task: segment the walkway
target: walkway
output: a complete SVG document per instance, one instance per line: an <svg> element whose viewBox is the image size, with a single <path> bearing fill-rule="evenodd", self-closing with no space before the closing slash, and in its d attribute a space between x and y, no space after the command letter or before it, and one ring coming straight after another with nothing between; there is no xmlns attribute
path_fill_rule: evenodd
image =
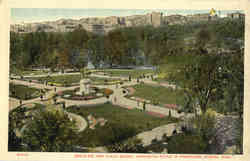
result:
<svg viewBox="0 0 250 161"><path fill-rule="evenodd" d="M104 97L96 99L84 101L69 100L60 98L57 99L58 102L63 101L65 102L66 106L78 105L78 106L82 105L95 104L102 104L110 100L113 104L123 107L131 109L138 109L143 110L143 106L141 105L138 106L138 102L134 100L128 99L124 96L128 93L123 93L124 89L120 87L130 86L138 84L137 80L133 79L132 80L131 82L124 82L124 84L119 86L117 89L115 85L98 85L95 87L102 88L109 88L113 90L114 92L111 97L107 100L108 99ZM181 118L185 116L186 117L192 117L195 115L193 114L186 114L182 113L180 114L175 110L162 107L150 104L146 104L146 109L145 111L149 113L159 114L164 116L168 116L169 115L169 111L171 111L171 115L172 117ZM46 93L45 98L45 99L51 97L51 95L55 94L54 90L53 90L55 87L47 86L46 86L42 84L34 83L30 83L26 81L16 80L11 80L9 81L17 84L21 84L41 89L44 88L52 89L50 91ZM17 100L13 98L9 98L10 104L10 110L13 109L19 105ZM128 79L125 77L113 77L95 74L91 74L91 76L96 77L109 78ZM44 103L44 101L41 101L40 98L36 98L31 100L23 101L24 104L37 102L38 103ZM70 90L75 88L77 87L57 87L57 92L66 90ZM140 79L140 81L151 84L156 84L155 82L150 79L144 78L146 79ZM115 96L117 101L115 103ZM59 74L55 74L53 75L57 75Z"/></svg>
<svg viewBox="0 0 250 161"><path fill-rule="evenodd" d="M153 140L162 140L162 139L164 135L170 137L168 136L172 136L174 130L180 131L181 130L176 128L178 128L178 125L175 123L170 124L165 125L152 129L153 130L143 132L137 135L137 138L141 139L143 144L143 146L147 146L151 144Z"/></svg>

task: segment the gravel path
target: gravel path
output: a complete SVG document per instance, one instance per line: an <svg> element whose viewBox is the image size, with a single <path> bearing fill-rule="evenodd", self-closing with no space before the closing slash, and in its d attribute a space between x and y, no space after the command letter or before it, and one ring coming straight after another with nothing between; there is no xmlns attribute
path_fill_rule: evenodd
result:
<svg viewBox="0 0 250 161"><path fill-rule="evenodd" d="M86 129L88 125L87 121L82 117L79 115L73 114L75 113L66 112L70 118L71 118L76 121L76 124L78 128L78 132L80 132Z"/></svg>
<svg viewBox="0 0 250 161"><path fill-rule="evenodd" d="M147 146L151 144L153 142L151 141L155 139L160 140L162 140L163 135L170 136L172 135L173 131L177 128L177 124L175 123L171 123L173 124L169 124L158 127L153 129L149 131L143 132L137 135L137 139L138 138L142 140L143 146ZM178 129L177 130L178 132Z"/></svg>
<svg viewBox="0 0 250 161"><path fill-rule="evenodd" d="M60 98L59 97L58 102L63 101L65 101L66 106L78 105L78 106L82 105L95 104L101 104L106 102L109 101L116 105L127 108L131 109L135 108L143 110L143 105L138 106L138 102L134 100L128 99L125 97L127 94L127 90L125 94L124 92L123 94L124 89L121 87L128 86L132 86L138 84L136 80L134 79L130 82L126 82L122 85L119 85L118 89L115 85L98 85L95 87L102 88L108 88L113 90L114 92L108 101L107 98L104 97L96 99L84 101L80 101L70 100ZM169 111L171 111L171 116L173 117L180 118L184 117L184 113L179 114L176 110L166 108L150 104L146 104L146 109L145 111L150 113L151 112L155 114L159 114L164 116L168 116L169 115ZM47 98L48 99L51 95L55 94L54 90L54 87L48 86L45 87L45 85L36 83L30 83L26 81L16 80L9 81L17 84L21 84L41 89L44 88L53 89L46 93L45 98L46 99ZM9 98L10 104L10 109L13 109L19 105L18 100L11 98L10 100ZM34 98L36 99L26 100L28 101L23 101L24 104L29 103L33 103L35 102L42 103L44 102L39 99L41 98ZM93 74L91 76L97 77L108 78L114 78L125 79L127 78L121 77L113 77L101 75ZM76 88L77 87L57 87L57 91L61 91L68 90ZM147 79L145 78L140 80L150 84L156 84L151 79ZM185 117L192 117L195 115L193 114L189 114Z"/></svg>

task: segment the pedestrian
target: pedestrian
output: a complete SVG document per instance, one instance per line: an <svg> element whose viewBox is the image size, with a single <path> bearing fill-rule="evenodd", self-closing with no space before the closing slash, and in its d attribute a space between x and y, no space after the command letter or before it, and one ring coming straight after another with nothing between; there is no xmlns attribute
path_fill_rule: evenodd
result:
<svg viewBox="0 0 250 161"><path fill-rule="evenodd" d="M146 102L144 100L143 105L143 110L146 111Z"/></svg>
<svg viewBox="0 0 250 161"><path fill-rule="evenodd" d="M173 130L172 135L176 135L177 134L177 130L175 128L174 131Z"/></svg>
<svg viewBox="0 0 250 161"><path fill-rule="evenodd" d="M131 75L129 75L129 80L131 83Z"/></svg>
<svg viewBox="0 0 250 161"><path fill-rule="evenodd" d="M19 102L21 106L22 104L22 100L20 98Z"/></svg>
<svg viewBox="0 0 250 161"><path fill-rule="evenodd" d="M55 97L52 99L54 100L54 104L56 104L57 98Z"/></svg>
<svg viewBox="0 0 250 161"><path fill-rule="evenodd" d="M114 99L114 103L116 103L117 99L115 95Z"/></svg>
<svg viewBox="0 0 250 161"><path fill-rule="evenodd" d="M65 101L64 103L63 101L62 104L63 109L65 109L66 105Z"/></svg>
<svg viewBox="0 0 250 161"><path fill-rule="evenodd" d="M56 86L54 89L55 93L56 91Z"/></svg>
<svg viewBox="0 0 250 161"><path fill-rule="evenodd" d="M27 101L28 97L27 93L25 93L25 94L25 98Z"/></svg>

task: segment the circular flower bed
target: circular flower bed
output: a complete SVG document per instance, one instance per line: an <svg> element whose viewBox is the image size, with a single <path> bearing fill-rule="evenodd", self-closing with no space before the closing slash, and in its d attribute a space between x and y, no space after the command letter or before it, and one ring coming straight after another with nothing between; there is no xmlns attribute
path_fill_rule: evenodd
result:
<svg viewBox="0 0 250 161"><path fill-rule="evenodd" d="M101 89L94 87L91 88L92 92L88 94L84 95L80 95L76 93L79 91L79 87L73 90L69 90L58 93L57 96L62 96L60 97L64 99L75 100L89 100L98 98L103 97L107 97L111 95L112 93L113 95L113 91L110 89L105 88Z"/></svg>

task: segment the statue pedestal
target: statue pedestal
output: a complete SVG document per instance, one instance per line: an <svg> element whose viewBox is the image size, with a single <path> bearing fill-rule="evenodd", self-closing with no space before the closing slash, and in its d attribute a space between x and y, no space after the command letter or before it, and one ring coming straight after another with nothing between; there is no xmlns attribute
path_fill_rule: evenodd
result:
<svg viewBox="0 0 250 161"><path fill-rule="evenodd" d="M84 93L84 95L87 94L91 93L90 92L90 79L81 79L80 82L80 91L76 93L78 94L81 95Z"/></svg>

